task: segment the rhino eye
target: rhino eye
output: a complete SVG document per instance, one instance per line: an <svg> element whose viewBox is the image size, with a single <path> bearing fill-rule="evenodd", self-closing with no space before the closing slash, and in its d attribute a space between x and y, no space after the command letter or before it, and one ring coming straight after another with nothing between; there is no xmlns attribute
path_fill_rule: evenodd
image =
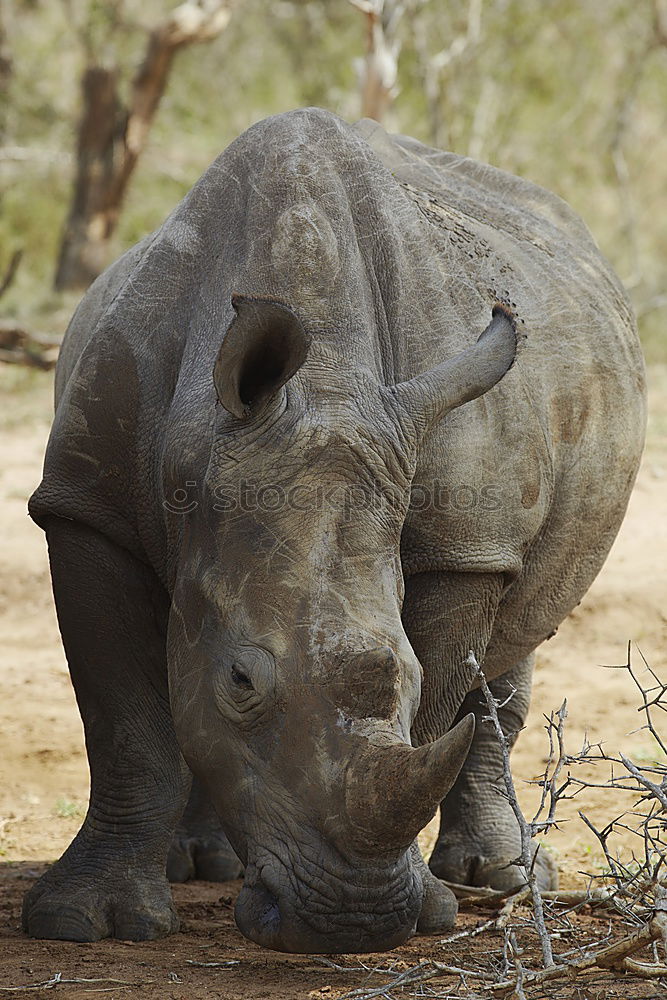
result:
<svg viewBox="0 0 667 1000"><path fill-rule="evenodd" d="M234 684L240 687L249 689L253 688L252 682L245 672L236 665L233 665L231 669L231 677Z"/></svg>

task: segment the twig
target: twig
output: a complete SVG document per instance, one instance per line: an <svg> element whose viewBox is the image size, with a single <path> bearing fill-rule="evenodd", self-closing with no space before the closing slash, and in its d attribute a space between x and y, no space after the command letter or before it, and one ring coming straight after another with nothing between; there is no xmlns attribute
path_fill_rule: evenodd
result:
<svg viewBox="0 0 667 1000"><path fill-rule="evenodd" d="M516 979L513 985L513 994L520 1000L527 1000L523 988L525 973L520 958L520 950L518 947L514 933L508 929L507 932L508 950L514 964L516 975Z"/></svg>
<svg viewBox="0 0 667 1000"><path fill-rule="evenodd" d="M652 964L640 962L626 956L623 962L623 970L648 978L658 978L667 977L667 965L663 965L656 963Z"/></svg>
<svg viewBox="0 0 667 1000"><path fill-rule="evenodd" d="M370 969L366 966L362 965L352 966L343 966L323 956L313 954L312 959L315 963L321 964L338 972L379 972L383 970Z"/></svg>
<svg viewBox="0 0 667 1000"><path fill-rule="evenodd" d="M221 961L203 962L192 960L186 960L186 964L196 967L205 968L229 968L240 964L240 960L230 959L232 960Z"/></svg>
<svg viewBox="0 0 667 1000"><path fill-rule="evenodd" d="M551 942L545 921L543 904L534 869L531 845L531 828L524 816L518 801L510 769L510 752L509 741L502 728L498 714L497 703L487 683L485 675L478 663L471 650L466 664L475 669L487 704L490 719L494 727L502 753L503 763L503 778L506 794L519 825L521 840L521 864L529 887L533 902L534 920L541 946L544 966L548 968L554 964Z"/></svg>
<svg viewBox="0 0 667 1000"><path fill-rule="evenodd" d="M475 927L460 931L438 941L439 946L444 947L458 940L466 938L472 938L478 936L487 930L496 926L498 919L494 917L487 920Z"/></svg>
<svg viewBox="0 0 667 1000"><path fill-rule="evenodd" d="M654 798L660 802L665 810L667 810L667 794L663 785L659 786L644 776L639 768L630 760L621 753L619 756L622 762L627 769L637 780L640 784L644 785Z"/></svg>
<svg viewBox="0 0 667 1000"><path fill-rule="evenodd" d="M528 890L525 888L513 896L509 897L501 908L496 919L496 929L503 930L506 928L513 913L515 905L524 901L528 895Z"/></svg>
<svg viewBox="0 0 667 1000"><path fill-rule="evenodd" d="M646 720L646 727L658 744L663 752L667 757L667 744L663 741L654 725L651 714L651 708L656 707L667 712L667 684L664 684L650 666L639 647L637 649L646 669L656 684L652 687L645 689L633 670L631 656L631 642L627 643L627 662L619 666L613 666L607 665L607 669L622 669L627 671L643 699L638 711L644 713Z"/></svg>
<svg viewBox="0 0 667 1000"><path fill-rule="evenodd" d="M564 728L567 717L567 702L565 698L556 715L557 721L555 723L553 710L546 719L547 723L546 728L549 741L549 755L543 776L537 783L542 789L540 802L530 826L532 836L539 832L544 832L556 825L556 816L557 808L561 800L566 797L565 793L572 785L570 774L559 787L558 782L564 766L573 760L565 752ZM548 798L549 810L545 820L540 819ZM553 764L553 771L548 774Z"/></svg>

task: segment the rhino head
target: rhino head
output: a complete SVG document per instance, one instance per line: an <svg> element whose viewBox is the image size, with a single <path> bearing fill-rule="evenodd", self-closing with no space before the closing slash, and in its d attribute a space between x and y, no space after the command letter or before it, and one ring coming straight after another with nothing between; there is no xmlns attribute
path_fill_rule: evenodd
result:
<svg viewBox="0 0 667 1000"><path fill-rule="evenodd" d="M402 625L403 580L399 549L420 439L434 421L493 386L511 365L517 347L513 320L503 307L496 307L490 325L474 346L433 370L392 387L380 384L370 371L351 373L337 358L313 347L305 327L290 309L275 301L234 297L235 316L223 340L213 375L219 403L206 480L206 502L184 523L168 639L171 702L180 745L188 763L207 785L229 838L245 867L245 882L236 906L237 925L249 939L278 950L326 953L383 950L399 944L414 931L423 898L422 876L409 848L455 780L469 748L473 726L471 717L430 745L412 748L409 734L420 702L421 668Z"/></svg>

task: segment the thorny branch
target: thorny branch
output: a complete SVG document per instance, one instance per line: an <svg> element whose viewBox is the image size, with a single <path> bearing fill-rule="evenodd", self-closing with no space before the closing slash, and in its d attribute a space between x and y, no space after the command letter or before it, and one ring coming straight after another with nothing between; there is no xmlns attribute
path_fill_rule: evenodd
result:
<svg viewBox="0 0 667 1000"><path fill-rule="evenodd" d="M490 719L494 728L502 754L503 762L503 779L507 797L519 825L521 840L521 848L520 865L523 870L532 897L536 928L541 944L544 966L548 967L554 964L550 937L545 924L543 903L534 869L532 845L532 828L525 818L518 801L510 769L510 742L501 725L498 713L498 704L487 683L485 675L471 650L468 657L467 664L475 669L486 701Z"/></svg>

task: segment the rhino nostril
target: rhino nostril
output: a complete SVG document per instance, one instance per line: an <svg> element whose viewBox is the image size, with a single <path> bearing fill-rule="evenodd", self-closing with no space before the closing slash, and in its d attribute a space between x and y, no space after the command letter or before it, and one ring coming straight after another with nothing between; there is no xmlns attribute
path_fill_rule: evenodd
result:
<svg viewBox="0 0 667 1000"><path fill-rule="evenodd" d="M250 883L246 880L237 901L235 909L235 920L240 931L248 938L267 947L280 948L279 943L281 919L278 899L267 887L259 876Z"/></svg>
<svg viewBox="0 0 667 1000"><path fill-rule="evenodd" d="M263 926L276 925L280 920L280 916L278 900L261 881L255 886L253 890L256 902L256 910L259 921Z"/></svg>

